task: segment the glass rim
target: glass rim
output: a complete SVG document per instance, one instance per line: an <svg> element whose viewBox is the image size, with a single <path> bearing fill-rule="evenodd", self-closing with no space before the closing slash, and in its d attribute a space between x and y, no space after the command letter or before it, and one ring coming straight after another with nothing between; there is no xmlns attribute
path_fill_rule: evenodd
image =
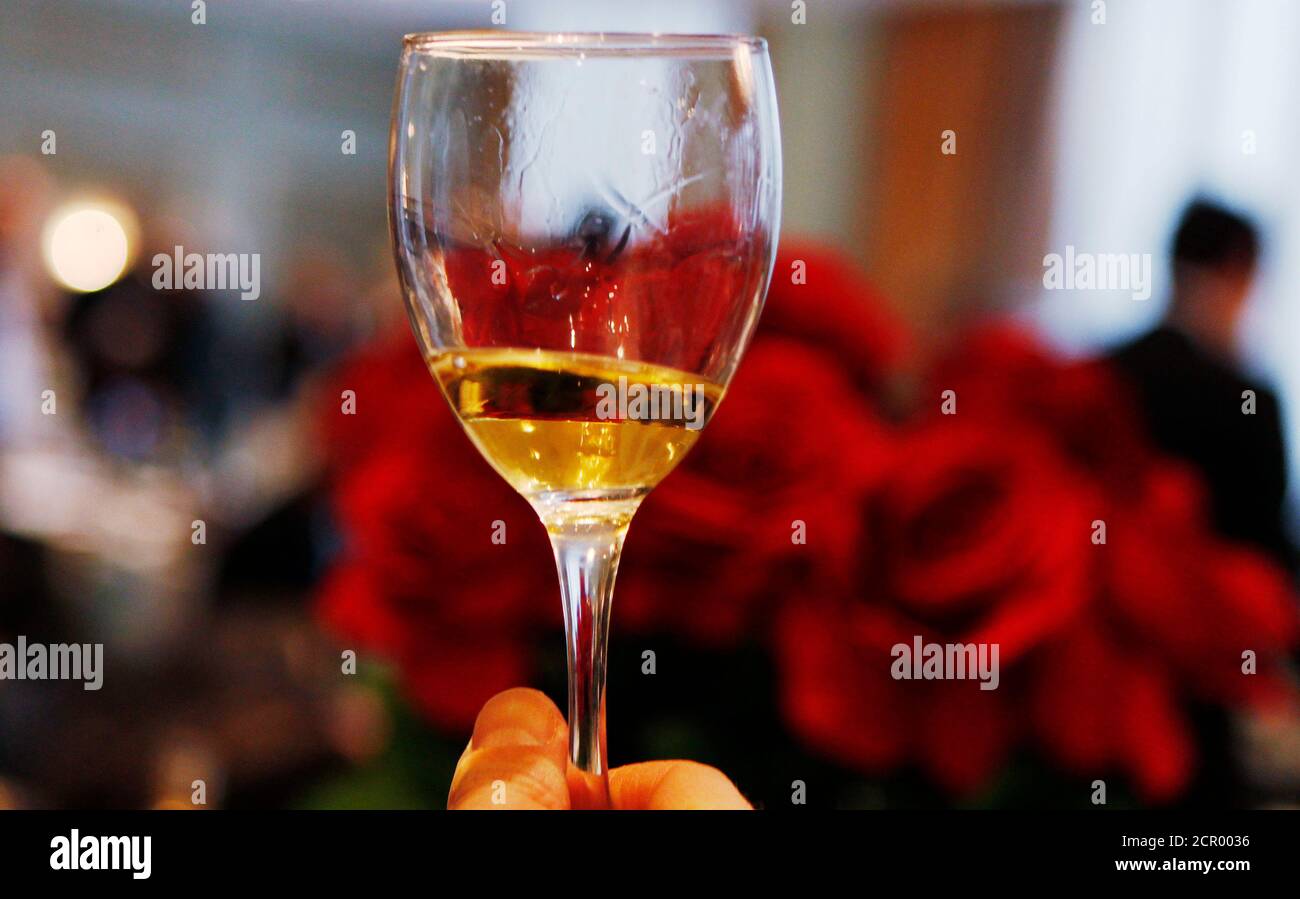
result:
<svg viewBox="0 0 1300 899"><path fill-rule="evenodd" d="M419 32L406 34L403 39L403 49L432 55L463 56L496 59L525 58L535 56L568 56L579 54L590 56L649 56L704 55L732 56L738 47L746 47L755 52L765 52L768 44L763 37L734 33L690 34L678 33L594 32L555 32L513 31L481 29Z"/></svg>

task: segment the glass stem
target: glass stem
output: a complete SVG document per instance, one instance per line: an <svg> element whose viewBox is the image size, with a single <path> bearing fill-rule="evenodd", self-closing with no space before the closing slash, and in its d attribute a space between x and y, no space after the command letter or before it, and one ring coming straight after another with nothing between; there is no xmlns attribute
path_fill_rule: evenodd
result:
<svg viewBox="0 0 1300 899"><path fill-rule="evenodd" d="M606 749L605 703L606 657L610 607L619 560L630 515L621 519L575 517L547 522L560 580L565 620L569 693L568 712L570 762L570 789L575 807L609 807Z"/></svg>

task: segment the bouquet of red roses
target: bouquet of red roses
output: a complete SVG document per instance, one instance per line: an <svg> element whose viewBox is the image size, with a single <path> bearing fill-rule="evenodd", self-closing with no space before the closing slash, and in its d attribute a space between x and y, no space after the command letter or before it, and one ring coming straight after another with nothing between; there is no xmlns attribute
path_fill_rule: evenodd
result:
<svg viewBox="0 0 1300 899"><path fill-rule="evenodd" d="M1119 772L1149 802L1176 798L1195 774L1197 747L1188 709L1293 700L1282 664L1297 635L1296 609L1286 575L1259 555L1215 536L1197 474L1152 448L1126 384L1103 362L1061 362L1020 331L998 327L972 332L904 391L909 339L871 287L837 253L787 243L778 260L762 325L705 438L647 500L629 532L615 605L616 632L669 632L722 653L743 640L763 639L779 674L779 705L789 728L813 751L871 775L911 766L958 795L987 783L1019 749L1032 749L1065 773L1093 778ZM355 415L323 415L330 487L345 544L321 590L319 611L331 628L393 659L414 701L441 727L466 728L483 702L501 689L529 682L532 651L542 629L559 627L559 603L548 581L550 548L528 505L497 477L460 433L408 334L372 345L336 374L337 391L354 390ZM995 667L986 679L929 677L915 654L929 647L977 648Z"/></svg>

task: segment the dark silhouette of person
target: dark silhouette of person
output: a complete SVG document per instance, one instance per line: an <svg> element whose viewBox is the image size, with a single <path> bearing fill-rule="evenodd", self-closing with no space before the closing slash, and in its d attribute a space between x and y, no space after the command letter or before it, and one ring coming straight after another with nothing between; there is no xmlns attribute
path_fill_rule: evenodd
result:
<svg viewBox="0 0 1300 899"><path fill-rule="evenodd" d="M1246 378L1235 361L1234 344L1239 319L1254 277L1260 250L1259 232L1247 218L1206 200L1194 200L1184 211L1172 242L1172 291L1167 315L1157 328L1112 353L1112 359L1136 388L1153 439L1162 449L1195 465L1202 473L1209 489L1214 527L1225 537L1254 545L1294 572L1296 559L1285 528L1286 454L1277 398L1269 389Z"/></svg>

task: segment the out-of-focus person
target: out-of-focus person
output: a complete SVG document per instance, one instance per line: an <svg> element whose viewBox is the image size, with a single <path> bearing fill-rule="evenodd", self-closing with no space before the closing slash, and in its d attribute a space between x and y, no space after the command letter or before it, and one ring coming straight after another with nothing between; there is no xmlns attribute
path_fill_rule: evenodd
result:
<svg viewBox="0 0 1300 899"><path fill-rule="evenodd" d="M1197 198L1184 210L1171 244L1172 291L1164 320L1147 334L1113 351L1112 358L1137 389L1153 439L1165 450L1197 466L1208 484L1215 527L1225 536L1254 545L1292 569L1295 555L1285 531L1286 455L1278 401L1273 392L1244 374L1236 350L1237 329L1254 279L1260 251L1260 232L1248 218L1210 201Z"/></svg>

